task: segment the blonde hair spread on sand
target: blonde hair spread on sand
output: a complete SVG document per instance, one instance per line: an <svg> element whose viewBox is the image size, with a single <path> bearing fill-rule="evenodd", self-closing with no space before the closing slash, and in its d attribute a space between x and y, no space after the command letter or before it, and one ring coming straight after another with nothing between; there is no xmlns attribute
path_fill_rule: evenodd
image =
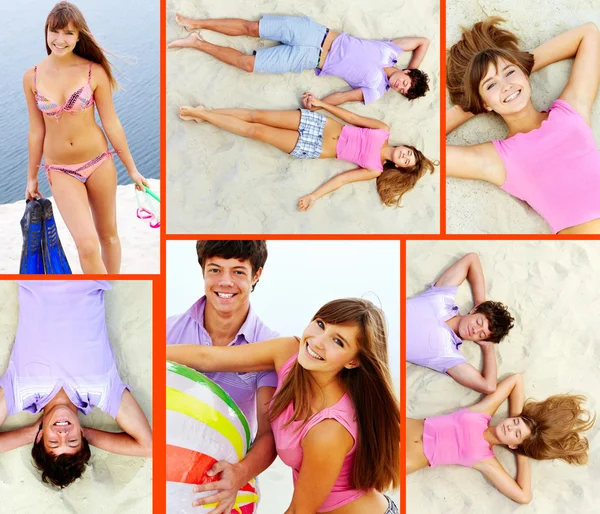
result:
<svg viewBox="0 0 600 514"><path fill-rule="evenodd" d="M56 4L49 14L46 21L45 28L45 39L49 29L55 30L59 29L63 29L71 23L79 32L79 39L74 49L75 54L85 59L101 65L107 74L111 86L114 90L118 84L112 72L110 64L105 54L106 53L97 43L88 26L83 15L76 5L63 1ZM51 50L46 42L47 55L51 55Z"/></svg>
<svg viewBox="0 0 600 514"><path fill-rule="evenodd" d="M511 32L496 26L505 20L498 17L491 17L484 21L476 23L470 30L461 27L462 31L462 38L450 48L447 61L447 86L451 102L459 106L466 112L477 114L486 112L483 102L479 94L479 84L487 72L490 64L494 66L502 58L514 64L529 77L534 64L534 57L531 53L519 50L517 37Z"/></svg>
<svg viewBox="0 0 600 514"><path fill-rule="evenodd" d="M408 145L403 145L413 151L416 161L414 166L406 168L397 168L393 162L386 160L383 166L383 171L376 180L376 187L382 203L388 206L396 206L400 207L401 200L404 194L413 189L420 178L428 171L433 174L435 165L440 164L427 159L423 153L412 146Z"/></svg>
<svg viewBox="0 0 600 514"><path fill-rule="evenodd" d="M552 396L541 402L529 401L525 404L521 417L531 430L531 435L512 451L538 460L561 459L571 464L587 464L589 444L587 438L581 434L593 427L596 418L582 406L586 400L585 396L579 395L560 394Z"/></svg>

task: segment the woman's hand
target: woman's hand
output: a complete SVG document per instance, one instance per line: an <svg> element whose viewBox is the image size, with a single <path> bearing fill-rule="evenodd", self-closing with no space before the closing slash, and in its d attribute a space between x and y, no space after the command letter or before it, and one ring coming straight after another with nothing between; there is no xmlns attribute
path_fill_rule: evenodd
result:
<svg viewBox="0 0 600 514"><path fill-rule="evenodd" d="M313 110L313 111L318 109L324 106L326 103L319 99L313 94L309 92L304 92L302 99L303 106L307 109Z"/></svg>
<svg viewBox="0 0 600 514"><path fill-rule="evenodd" d="M128 172L129 175L131 179L136 185L136 189L140 191L145 191L144 186L148 187L149 189L149 184L147 180L139 173L137 169L133 169L135 170Z"/></svg>
<svg viewBox="0 0 600 514"><path fill-rule="evenodd" d="M38 182L37 178L33 179L28 179L26 190L26 200L34 200L38 198L42 198L42 194L38 191Z"/></svg>
<svg viewBox="0 0 600 514"><path fill-rule="evenodd" d="M317 199L318 198L315 198L313 194L309 194L302 197L298 202L298 210L301 211L307 211L313 206Z"/></svg>

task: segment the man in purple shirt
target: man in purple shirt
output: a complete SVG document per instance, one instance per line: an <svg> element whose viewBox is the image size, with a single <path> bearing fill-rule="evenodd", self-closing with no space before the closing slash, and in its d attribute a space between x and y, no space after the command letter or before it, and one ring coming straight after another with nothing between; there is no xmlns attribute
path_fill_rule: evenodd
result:
<svg viewBox="0 0 600 514"><path fill-rule="evenodd" d="M337 76L345 80L353 89L349 90L328 95L323 101L334 106L348 102L361 101L366 104L376 101L389 89L393 89L411 100L425 95L429 88L427 75L418 69L429 47L429 40L424 37L403 37L388 41L362 40L344 33L337 33L307 17L263 15L259 22L240 19L192 19L176 14L176 21L187 30L206 29L233 36L244 35L278 41L283 44L258 50L252 55L245 55L235 49L217 46L207 42L196 32L192 32L187 38L176 40L169 44L169 48L182 47L200 50L224 62L248 72L279 74L289 72L299 73L305 69L314 69L317 75L328 76ZM404 51L414 52L406 69L396 67L398 56Z"/></svg>
<svg viewBox="0 0 600 514"><path fill-rule="evenodd" d="M0 426L6 417L24 411L34 414L43 413L32 425L0 433L0 453L32 443L32 455L37 466L42 472L42 480L59 487L66 487L81 475L91 455L90 445L115 453L126 455L151 457L152 433L148 422L141 408L119 376L108 337L104 309L104 292L112 287L105 281L20 281L19 286L19 321L15 340L6 372L0 378ZM91 413L95 406L116 420L124 432L116 433L81 427L78 412L86 415Z"/></svg>
<svg viewBox="0 0 600 514"><path fill-rule="evenodd" d="M497 380L496 361L494 343L499 343L508 333L513 326L514 320L503 304L485 300L485 281L480 261L477 253L469 253L450 266L428 290L414 297L407 299L406 310L407 327L406 334L406 361L447 374L460 384L482 393L489 394L495 391ZM458 308L454 303L458 287L466 280L470 283L475 307L466 315L459 315ZM481 372L468 363L459 350L463 340L474 342L480 346L483 356L483 368Z"/></svg>
<svg viewBox="0 0 600 514"><path fill-rule="evenodd" d="M187 312L167 319L167 345L180 344L197 344L211 346L231 346L249 344L275 338L278 334L265 326L254 312L250 304L250 295L260 278L267 256L266 241L211 240L197 242L198 260L203 271L205 294ZM222 387L233 399L244 413L249 423L253 440L252 446L244 459L236 465L223 461L217 462L208 473L212 475L221 474L217 482L197 486L196 492L218 491L216 494L197 500L195 506L220 502L221 512L228 513L233 508L238 490L270 466L276 457L275 445L268 416L268 407L277 386L276 372L235 373L206 373L208 377Z"/></svg>

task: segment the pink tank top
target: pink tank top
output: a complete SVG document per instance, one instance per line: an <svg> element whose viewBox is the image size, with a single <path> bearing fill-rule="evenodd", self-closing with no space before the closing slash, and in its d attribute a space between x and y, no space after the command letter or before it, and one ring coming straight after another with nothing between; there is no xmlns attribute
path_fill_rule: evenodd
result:
<svg viewBox="0 0 600 514"><path fill-rule="evenodd" d="M526 202L542 216L549 224L553 233L596 219L600 217L600 154L597 149L592 130L579 113L563 100L555 100L552 105L548 117L539 128L526 133L519 133L503 141L493 141L494 146L503 162L506 170L506 179L502 189Z"/></svg>
<svg viewBox="0 0 600 514"><path fill-rule="evenodd" d="M355 410L349 395L344 395L336 404L319 412L301 429L302 422L294 422L284 428L285 423L292 417L293 407L291 403L282 414L271 423L278 455L284 463L292 468L294 485L298 477L302 463L303 453L301 442L311 428L324 419L335 419L351 434L355 441L353 448L346 456L339 475L329 495L317 512L328 512L338 508L359 498L368 491L355 490L350 486L354 461L358 429L355 417ZM297 360L297 353L289 359L280 369L278 373L278 383L276 394L280 390L285 378Z"/></svg>
<svg viewBox="0 0 600 514"><path fill-rule="evenodd" d="M431 467L451 464L472 467L476 463L494 457L494 453L483 436L484 431L488 428L492 416L481 413L469 411L465 408L450 414L425 419L423 438L423 445L424 453Z"/></svg>
<svg viewBox="0 0 600 514"><path fill-rule="evenodd" d="M390 134L387 130L363 128L348 125L344 125L336 146L337 159L344 160L355 163L362 168L372 170L383 171L383 165L381 161L380 151L386 140L390 138Z"/></svg>

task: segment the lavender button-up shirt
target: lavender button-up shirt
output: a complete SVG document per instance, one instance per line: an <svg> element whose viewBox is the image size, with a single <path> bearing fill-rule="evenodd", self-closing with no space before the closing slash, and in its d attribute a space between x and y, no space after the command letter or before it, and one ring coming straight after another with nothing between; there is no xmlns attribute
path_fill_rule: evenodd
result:
<svg viewBox="0 0 600 514"><path fill-rule="evenodd" d="M257 432L256 393L259 388L267 386L276 388L277 384L277 374L273 371L266 372L254 372L242 373L224 372L206 373L205 375L224 389L233 399L245 415L250 426L252 438L254 438ZM204 327L204 311L207 297L203 296L187 311L180 315L172 316L167 319L167 344L198 344L212 347L212 339ZM278 333L274 332L262 322L250 307L247 317L234 339L228 346L234 346L259 342L277 337Z"/></svg>

